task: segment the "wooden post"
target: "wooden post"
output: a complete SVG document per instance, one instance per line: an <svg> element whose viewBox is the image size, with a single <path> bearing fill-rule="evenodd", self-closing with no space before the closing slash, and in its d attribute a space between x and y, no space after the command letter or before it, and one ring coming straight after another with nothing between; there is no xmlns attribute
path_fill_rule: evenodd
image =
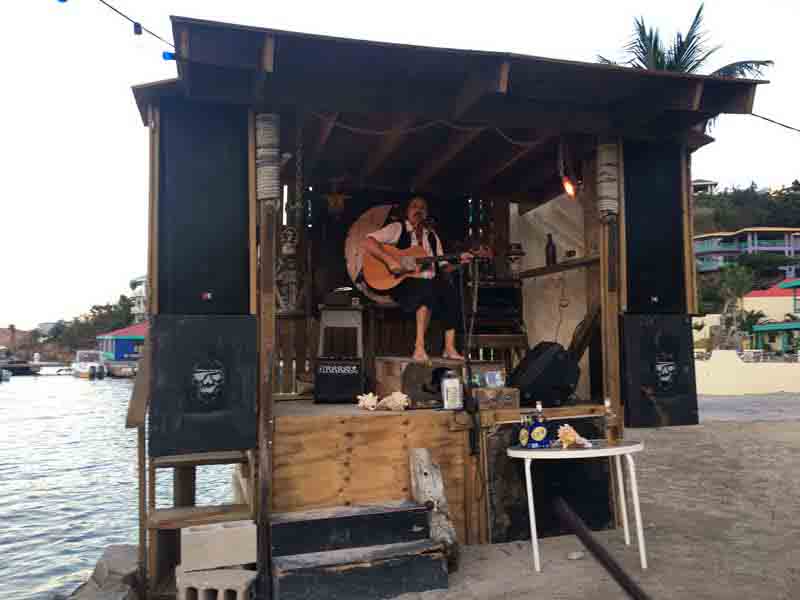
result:
<svg viewBox="0 0 800 600"><path fill-rule="evenodd" d="M158 314L158 211L159 179L160 113L159 108L151 105L148 109L149 123L149 213L148 236L148 261L147 296L148 310L150 314Z"/></svg>
<svg viewBox="0 0 800 600"><path fill-rule="evenodd" d="M280 175L280 119L278 114L258 114L255 119L256 153L256 194L258 203L260 260L259 267L259 376L258 397L259 417L258 440L258 512L257 516L258 536L257 564L259 574L258 599L267 600L272 597L271 574L271 530L270 523L272 472L273 416L272 366L275 352L276 312L275 279L276 239L281 194Z"/></svg>
<svg viewBox="0 0 800 600"><path fill-rule="evenodd" d="M139 594L142 599L146 600L148 587L147 580L147 503L145 432L145 426L140 424L137 428L137 453L138 475L138 498L139 520L138 574Z"/></svg>
<svg viewBox="0 0 800 600"><path fill-rule="evenodd" d="M693 243L694 239L694 219L693 215L694 203L691 185L691 156L687 146L683 145L681 149L682 202L683 216L684 250L686 301L687 313L690 315L698 313L698 302L696 280L696 266Z"/></svg>
<svg viewBox="0 0 800 600"><path fill-rule="evenodd" d="M620 314L620 295L626 284L623 274L620 270L620 255L621 242L619 232L625 225L619 221L619 209L622 197L622 149L620 140L615 139L599 143L598 149L596 186L597 190L597 206L601 216L600 239L600 297L603 358L603 389L604 397L610 400L612 409L617 416L619 436L622 435L624 418L621 393L620 350L619 322Z"/></svg>
<svg viewBox="0 0 800 600"><path fill-rule="evenodd" d="M255 149L255 114L251 109L248 114L248 219L250 266L250 314L258 315L258 293L257 222L256 182Z"/></svg>

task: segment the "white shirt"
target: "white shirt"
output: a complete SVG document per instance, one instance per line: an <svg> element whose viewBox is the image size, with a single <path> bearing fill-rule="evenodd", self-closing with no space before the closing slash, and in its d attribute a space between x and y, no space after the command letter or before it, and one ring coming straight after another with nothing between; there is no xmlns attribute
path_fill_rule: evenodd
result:
<svg viewBox="0 0 800 600"><path fill-rule="evenodd" d="M414 227L406 220L402 223L398 222L391 223L380 229L367 235L380 243L394 245L396 245L399 240L405 224L406 231L410 234L411 246L422 246L428 256L440 255L444 254L441 241L437 234L428 228L422 227L422 244L417 238ZM420 271L419 277L431 279L436 275L433 267L428 267ZM430 245L430 234L432 233L435 240L436 250L435 253Z"/></svg>

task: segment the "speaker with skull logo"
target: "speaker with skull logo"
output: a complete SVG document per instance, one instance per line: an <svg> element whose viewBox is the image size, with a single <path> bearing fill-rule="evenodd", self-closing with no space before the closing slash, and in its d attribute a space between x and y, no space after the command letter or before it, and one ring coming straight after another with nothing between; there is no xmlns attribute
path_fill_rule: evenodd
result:
<svg viewBox="0 0 800 600"><path fill-rule="evenodd" d="M257 353L256 320L251 316L231 316L167 315L161 314L152 316L151 326L152 364L149 421L149 452L152 457L187 453L250 449L256 446L256 407Z"/></svg>
<svg viewBox="0 0 800 600"><path fill-rule="evenodd" d="M623 377L623 392L625 423L626 427L655 427L677 425L697 425L699 420L696 388L691 323L691 316L666 314L634 315L622 315Z"/></svg>

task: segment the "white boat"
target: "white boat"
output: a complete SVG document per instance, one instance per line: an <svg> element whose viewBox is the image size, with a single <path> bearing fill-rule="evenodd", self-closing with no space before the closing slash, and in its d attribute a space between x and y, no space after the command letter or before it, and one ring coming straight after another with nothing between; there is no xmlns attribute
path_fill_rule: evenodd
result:
<svg viewBox="0 0 800 600"><path fill-rule="evenodd" d="M96 350L80 350L76 352L75 361L71 364L71 368L73 376L92 380L95 379L104 379L107 373L107 369L104 363L101 352Z"/></svg>

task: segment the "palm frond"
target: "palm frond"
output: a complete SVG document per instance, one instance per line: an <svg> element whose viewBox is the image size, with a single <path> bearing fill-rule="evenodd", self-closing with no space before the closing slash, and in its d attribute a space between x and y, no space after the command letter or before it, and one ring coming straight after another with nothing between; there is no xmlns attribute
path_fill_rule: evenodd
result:
<svg viewBox="0 0 800 600"><path fill-rule="evenodd" d="M633 67L638 68L656 70L663 69L665 62L665 52L657 29L651 28L648 29L642 16L634 21L634 32L632 38L626 46L625 50L631 57L627 64Z"/></svg>
<svg viewBox="0 0 800 600"><path fill-rule="evenodd" d="M610 65L618 65L618 63L617 62L606 58L601 55L597 55L596 59L598 63Z"/></svg>
<svg viewBox="0 0 800 600"><path fill-rule="evenodd" d="M753 78L762 77L764 69L774 65L774 61L770 60L751 60L747 61L740 61L728 64L710 74L715 76L735 78L741 77L745 77Z"/></svg>
<svg viewBox="0 0 800 600"><path fill-rule="evenodd" d="M719 47L707 49L707 35L702 29L704 4L701 4L685 36L678 32L672 46L668 51L668 70L687 73L692 73L697 71Z"/></svg>

